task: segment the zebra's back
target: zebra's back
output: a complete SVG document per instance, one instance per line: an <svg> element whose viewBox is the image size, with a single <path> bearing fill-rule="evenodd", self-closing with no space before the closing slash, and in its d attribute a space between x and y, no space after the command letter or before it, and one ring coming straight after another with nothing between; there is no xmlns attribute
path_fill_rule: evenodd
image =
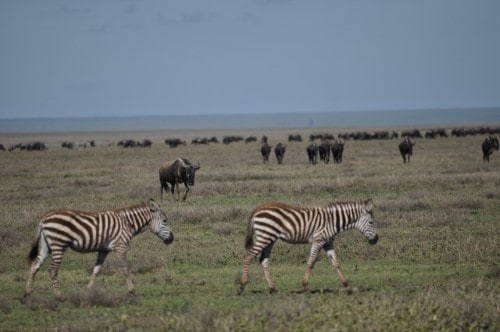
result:
<svg viewBox="0 0 500 332"><path fill-rule="evenodd" d="M87 252L103 250L112 250L116 242L123 234L124 224L120 214L115 211L110 211L92 212L69 209L62 209L48 212L42 218L40 222L40 229L47 240L50 247L56 246L67 246L75 250L83 252Z"/></svg>
<svg viewBox="0 0 500 332"><path fill-rule="evenodd" d="M275 237L291 243L309 243L316 234L322 232L329 225L327 221L330 219L327 212L324 208L316 207L298 207L278 202L270 202L262 205L256 208L251 215L251 226L255 232L260 233L267 237Z"/></svg>

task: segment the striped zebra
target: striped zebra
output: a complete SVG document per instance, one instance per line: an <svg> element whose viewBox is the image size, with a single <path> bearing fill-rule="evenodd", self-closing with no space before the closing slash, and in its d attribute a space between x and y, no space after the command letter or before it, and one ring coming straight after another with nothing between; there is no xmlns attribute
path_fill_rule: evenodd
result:
<svg viewBox="0 0 500 332"><path fill-rule="evenodd" d="M374 225L373 206L372 199L362 202L334 202L325 207L296 207L280 203L267 203L256 208L251 214L248 220L248 226L245 244L246 252L238 295L242 293L248 281L249 265L256 256L260 253L260 262L271 293L276 290L270 272L269 259L273 245L279 239L292 244L298 244L313 243L305 272L302 282L305 291L307 291L310 275L320 250L324 249L330 261L339 274L340 280L344 286L348 288L348 282L343 274L340 263L336 256L334 249L334 239L339 232L353 228L356 228L364 234L370 244L375 244L379 239Z"/></svg>
<svg viewBox="0 0 500 332"><path fill-rule="evenodd" d="M97 252L97 259L87 287L92 289L96 277L100 271L109 252L114 251L118 258L126 279L128 290L131 294L135 294L134 287L129 274L129 264L126 258L126 251L132 237L142 232L148 228L166 244L171 244L174 238L166 215L155 201L151 199L147 202L121 209L98 212L87 212L68 209L61 209L48 212L40 220L36 242L33 245L28 258L31 266L23 300L32 293L35 276L45 259L52 255L49 271L52 282L53 291L57 299L63 300L57 276L64 252L68 247L79 252Z"/></svg>

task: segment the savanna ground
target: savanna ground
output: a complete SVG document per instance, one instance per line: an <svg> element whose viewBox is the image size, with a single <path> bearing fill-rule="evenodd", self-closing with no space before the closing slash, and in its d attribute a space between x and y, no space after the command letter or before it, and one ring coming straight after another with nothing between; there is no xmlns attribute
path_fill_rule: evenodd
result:
<svg viewBox="0 0 500 332"><path fill-rule="evenodd" d="M22 134L0 135L0 142L5 145L42 140L50 149L42 152L0 152L0 330L123 330L288 331L373 330L377 331L426 330L498 330L500 326L500 262L499 231L500 209L500 152L494 153L490 164L483 164L480 145L484 137L417 139L411 164L403 164L397 146L400 140L346 141L343 164L308 164L305 150L309 134L315 132L339 133L333 128L322 130L271 130L208 132L199 131L177 132L46 134L34 135ZM47 210L64 207L92 210L118 208L151 198L159 202L170 218L175 236L175 242L168 247L148 231L133 239L128 255L138 296L128 297L122 273L113 254L109 256L92 292L85 288L96 255L66 252L59 274L62 290L67 300L61 303L54 300L46 262L36 277L33 294L26 304L20 304L28 271L26 259L35 234L39 217ZM301 281L310 247L277 242L271 257L271 267L279 293L269 295L262 270L256 261L251 267L250 282L241 296L236 295L237 281L242 265L247 214L257 205L270 200L302 205L322 205L334 200L362 200L373 197L380 241L372 247L356 229L337 237L336 250L352 289L345 290L323 252L314 268L310 284L313 292L301 293ZM179 156L201 164L187 202L174 202L169 193L160 201L158 170L161 163ZM245 144L194 146L189 143L195 136L222 136L227 134L268 136L271 143L286 142L287 148L283 165L278 165L273 154L268 165L262 163L259 143ZM124 138L153 139L153 147L125 149L107 144ZM95 148L67 150L60 147L62 141L82 141L92 139L98 144ZM187 146L171 149L162 142L167 137L178 137L188 140ZM305 142L287 143L288 133L301 133Z"/></svg>

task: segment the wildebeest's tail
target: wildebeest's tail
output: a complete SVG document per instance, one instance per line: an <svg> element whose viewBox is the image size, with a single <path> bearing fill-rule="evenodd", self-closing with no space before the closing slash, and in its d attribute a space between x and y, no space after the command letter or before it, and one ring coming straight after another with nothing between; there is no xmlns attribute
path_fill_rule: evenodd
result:
<svg viewBox="0 0 500 332"><path fill-rule="evenodd" d="M253 212L248 219L247 227L247 231L245 241L245 249L248 250L253 246Z"/></svg>
<svg viewBox="0 0 500 332"><path fill-rule="evenodd" d="M37 256L38 254L39 245L40 237L39 235L36 240L33 244L31 248L30 252L28 256L28 260L29 264L31 264Z"/></svg>

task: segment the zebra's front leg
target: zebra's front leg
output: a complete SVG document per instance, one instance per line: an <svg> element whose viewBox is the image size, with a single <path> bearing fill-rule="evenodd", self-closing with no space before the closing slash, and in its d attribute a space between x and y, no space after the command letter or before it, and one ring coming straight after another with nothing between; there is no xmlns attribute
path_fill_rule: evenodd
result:
<svg viewBox="0 0 500 332"><path fill-rule="evenodd" d="M90 278L87 288L90 289L94 286L95 279L99 273L106 258L109 253L109 251L99 251L98 254L96 262L91 275Z"/></svg>
<svg viewBox="0 0 500 332"><path fill-rule="evenodd" d="M313 243L312 248L311 246L311 251L307 264L307 266L302 282L303 287L305 291L308 291L309 289L308 285L311 273L315 263L317 259L318 253L322 247L322 243Z"/></svg>
<svg viewBox="0 0 500 332"><path fill-rule="evenodd" d="M349 285L348 281L344 275L341 267L340 262L336 256L335 252L333 248L330 248L326 249L325 247L326 253L333 266L337 271L341 282L344 286L345 287L349 287Z"/></svg>
<svg viewBox="0 0 500 332"><path fill-rule="evenodd" d="M134 286L130 277L129 266L126 256L126 248L122 248L120 247L116 249L115 250L116 254L119 260L124 275L126 279L127 288L129 293L135 296L136 294L134 287Z"/></svg>

